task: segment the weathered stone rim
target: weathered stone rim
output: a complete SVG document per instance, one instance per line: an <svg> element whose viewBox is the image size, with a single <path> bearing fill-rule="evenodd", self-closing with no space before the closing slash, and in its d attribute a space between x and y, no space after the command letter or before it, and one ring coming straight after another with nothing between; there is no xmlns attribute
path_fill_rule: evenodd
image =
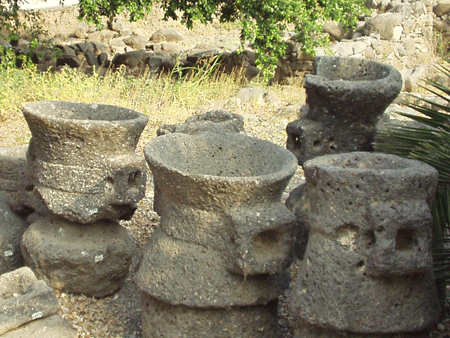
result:
<svg viewBox="0 0 450 338"><path fill-rule="evenodd" d="M338 182L341 184L350 184L349 178L351 177L372 181L372 184L363 188L373 192L372 198L376 198L377 190L384 189L390 197L395 197L399 192L408 193L401 188L410 183L409 189L415 189L416 196L423 195L428 199L433 198L437 180L438 180L438 173L436 169L427 164L417 160L403 158L395 155L375 152L353 152L346 153L326 155L314 158L304 163L304 169L305 177L314 185L323 180L330 180ZM345 167L341 165L347 161L357 159L362 162L366 161L368 167L358 168L354 165ZM355 181L355 185L358 189L362 189L362 186ZM378 168L372 168L378 162Z"/></svg>
<svg viewBox="0 0 450 338"><path fill-rule="evenodd" d="M314 74L308 74L305 78L305 88L312 87L335 87L342 91L346 91L357 88L355 86L366 88L366 92L378 92L384 88L379 86L391 86L398 83L399 91L400 92L402 85L402 76L395 68L387 64L378 61L365 59L337 56L319 56L314 58ZM339 78L335 79L324 74L319 70L322 68L333 67L331 66L349 68L353 62L356 66L351 69L358 67L360 69L363 64L367 67L373 68L376 67L379 72L380 76L372 79L358 80L345 79L349 76L341 76L341 71L337 74Z"/></svg>
<svg viewBox="0 0 450 338"><path fill-rule="evenodd" d="M227 137L236 138L243 142L246 140L252 140L259 144L267 145L269 150L275 150L283 154L283 163L279 163L278 168L280 169L264 174L259 174L248 176L223 176L207 174L190 173L185 170L178 168L164 160L152 150L156 147L164 148L164 143L167 142L167 138L173 138L170 142L176 142L191 138L198 138L204 135L213 140L221 135L206 132L194 135L190 135L179 133L168 134L160 136L148 142L144 149L144 154L150 167L163 168L167 171L197 182L207 182L221 184L226 183L247 185L255 183L259 185L283 180L293 175L298 167L297 159L290 151L282 147L268 141L236 133L226 133ZM260 154L262 159L266 154Z"/></svg>
<svg viewBox="0 0 450 338"><path fill-rule="evenodd" d="M93 126L97 125L105 128L109 125L113 128L117 127L117 124L122 125L146 125L148 121L148 117L140 112L127 108L119 106L93 103L82 103L63 101L38 101L26 105L23 109L23 115L36 118L54 123L69 123L84 126L88 125ZM64 116L63 114L71 111L76 116ZM92 112L92 118L89 118L89 112ZM103 114L102 118L98 118Z"/></svg>
<svg viewBox="0 0 450 338"><path fill-rule="evenodd" d="M403 173L411 172L424 173L427 177L430 173L430 170L435 172L434 168L427 164L417 160L403 158L395 155L378 152L351 152L345 153L324 155L307 161L304 165L307 167L311 167L315 166L328 171L339 172L345 172L349 171L357 173L369 172L377 173L381 172L386 175L399 175ZM366 167L360 167L365 164L369 165Z"/></svg>

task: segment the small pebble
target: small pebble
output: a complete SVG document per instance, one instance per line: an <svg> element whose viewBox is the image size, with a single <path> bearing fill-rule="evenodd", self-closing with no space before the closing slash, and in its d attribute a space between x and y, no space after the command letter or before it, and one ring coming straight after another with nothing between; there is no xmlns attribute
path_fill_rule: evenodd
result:
<svg viewBox="0 0 450 338"><path fill-rule="evenodd" d="M441 331L442 332L446 331L445 330L445 326L441 323L440 322L437 326L437 330Z"/></svg>

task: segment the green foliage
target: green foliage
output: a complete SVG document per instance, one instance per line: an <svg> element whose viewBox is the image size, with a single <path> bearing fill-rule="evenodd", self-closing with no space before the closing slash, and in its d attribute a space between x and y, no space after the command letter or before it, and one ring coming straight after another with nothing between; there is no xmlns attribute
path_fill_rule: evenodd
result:
<svg viewBox="0 0 450 338"><path fill-rule="evenodd" d="M35 11L19 11L21 5L27 3L26 0L5 0L0 2L0 27L3 37L3 38L18 39L21 32L29 32L33 36L43 36L47 34L40 24L39 12Z"/></svg>
<svg viewBox="0 0 450 338"><path fill-rule="evenodd" d="M25 54L17 55L10 49L0 45L1 69L16 67L29 68L34 68L33 59L38 58L42 56L43 50L51 47L40 41L48 34L41 26L39 12L35 11L20 11L20 5L26 4L26 0L5 0L0 3L0 38L11 42L12 43L17 43L22 35L25 35L30 42L29 46L29 51Z"/></svg>
<svg viewBox="0 0 450 338"><path fill-rule="evenodd" d="M315 47L326 45L329 41L327 36L322 33L323 24L327 21L334 20L342 24L345 30L355 27L358 15L367 14L368 9L364 5L364 0L221 0L163 0L161 5L165 13L165 18L180 19L188 28L192 28L195 21L207 23L217 19L221 22L239 22L241 26L241 39L242 45L246 42L252 43L258 55L258 64L267 74L272 72L280 56L284 54L286 46L283 42L284 33L288 27L293 28L304 51L314 56ZM80 18L86 18L88 22L100 23L100 16L106 16L112 18L126 9L128 11L130 20L138 20L159 0L79 0Z"/></svg>
<svg viewBox="0 0 450 338"><path fill-rule="evenodd" d="M437 190L434 202L432 206L433 222L433 247L435 274L436 279L441 291L450 285L450 146L450 88L438 82L427 79L425 83L429 86L423 87L429 92L441 99L443 103L437 103L436 101L418 97L420 104L409 104L408 106L421 114L417 115L403 113L402 115L418 123L414 126L402 125L393 125L378 134L375 146L376 150L395 154L405 157L422 161L431 165L439 172L439 178ZM450 80L450 69L440 65L438 69ZM445 293L441 299L445 302ZM450 304L446 304L446 308L450 309Z"/></svg>

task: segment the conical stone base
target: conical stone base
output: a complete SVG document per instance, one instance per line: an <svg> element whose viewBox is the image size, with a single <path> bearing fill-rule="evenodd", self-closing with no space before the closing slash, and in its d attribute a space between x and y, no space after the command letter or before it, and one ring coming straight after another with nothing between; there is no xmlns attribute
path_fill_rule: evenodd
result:
<svg viewBox="0 0 450 338"><path fill-rule="evenodd" d="M180 305L172 305L158 300L143 292L142 295L142 306L143 338L163 337L168 338L229 338L276 338L280 337L280 333L276 314L277 302L273 301L267 305L247 306L234 306L226 308L197 308Z"/></svg>

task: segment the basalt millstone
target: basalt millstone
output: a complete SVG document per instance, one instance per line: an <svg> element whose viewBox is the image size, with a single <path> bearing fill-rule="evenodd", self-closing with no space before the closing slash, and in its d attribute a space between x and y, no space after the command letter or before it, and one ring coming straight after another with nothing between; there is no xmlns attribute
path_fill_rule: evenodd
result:
<svg viewBox="0 0 450 338"><path fill-rule="evenodd" d="M30 214L33 210L40 209L37 205L38 202L33 193L34 188L31 182L31 178L28 171L27 166L26 154L28 149L28 145L23 146L9 147L4 147L0 148L0 192L3 196L10 207L15 212L24 215Z"/></svg>
<svg viewBox="0 0 450 338"><path fill-rule="evenodd" d="M164 309L171 306L185 321L192 322L193 327L176 333L172 330L170 337L187 337L194 332L194 336L210 337L214 327L240 334L247 333L242 337L260 337L256 327L272 323L265 337L277 337L278 330L273 312L264 306L272 304L285 288L287 280L284 271L292 260L295 216L281 203L281 194L298 166L295 157L285 149L269 142L236 133L214 133L205 132L193 135L178 133L164 135L151 140L143 150L153 174L161 219L160 225L145 247L141 263L135 281L147 300ZM149 328L143 335L150 337L156 329L149 309L143 312L144 329ZM227 317L240 316L239 321L222 324ZM258 325L258 313L262 314Z"/></svg>
<svg viewBox="0 0 450 338"><path fill-rule="evenodd" d="M430 208L437 182L438 175L436 170L427 164L381 153L357 152L323 156L307 161L304 165L306 184L294 211L300 220L309 227L309 240L303 260L296 263L295 274L281 312L287 314L294 336L316 338L328 336L360 338L370 335L376 337L420 337L437 322L441 313L433 275L431 249L431 226L432 220Z"/></svg>
<svg viewBox="0 0 450 338"><path fill-rule="evenodd" d="M103 219L129 219L135 211L137 202L145 196L146 166L144 158L135 154L136 144L148 120L146 116L132 110L116 106L65 102L43 101L29 104L22 110L32 134L27 155L28 164L36 194L52 213L76 222L91 223Z"/></svg>
<svg viewBox="0 0 450 338"><path fill-rule="evenodd" d="M307 114L301 118L288 124L287 129L287 148L295 154L300 164L315 157L327 154L341 153L357 151L373 151L372 143L374 139L376 123L387 107L397 96L400 92L402 87L402 78L400 73L392 66L372 60L356 58L331 56L319 56L314 59L314 74L306 74L304 86L306 93Z"/></svg>
<svg viewBox="0 0 450 338"><path fill-rule="evenodd" d="M228 112L224 110L214 110L206 113L192 116L186 119L185 123L174 125L164 124L159 127L156 134L159 136L169 133L173 133L175 132L189 134L195 134L201 132L224 133L230 132L245 133L244 126L244 119L241 115Z"/></svg>
<svg viewBox="0 0 450 338"><path fill-rule="evenodd" d="M0 193L0 274L5 273L18 268L23 265L23 260L20 248L21 239L27 225L25 221L11 210L2 195Z"/></svg>

